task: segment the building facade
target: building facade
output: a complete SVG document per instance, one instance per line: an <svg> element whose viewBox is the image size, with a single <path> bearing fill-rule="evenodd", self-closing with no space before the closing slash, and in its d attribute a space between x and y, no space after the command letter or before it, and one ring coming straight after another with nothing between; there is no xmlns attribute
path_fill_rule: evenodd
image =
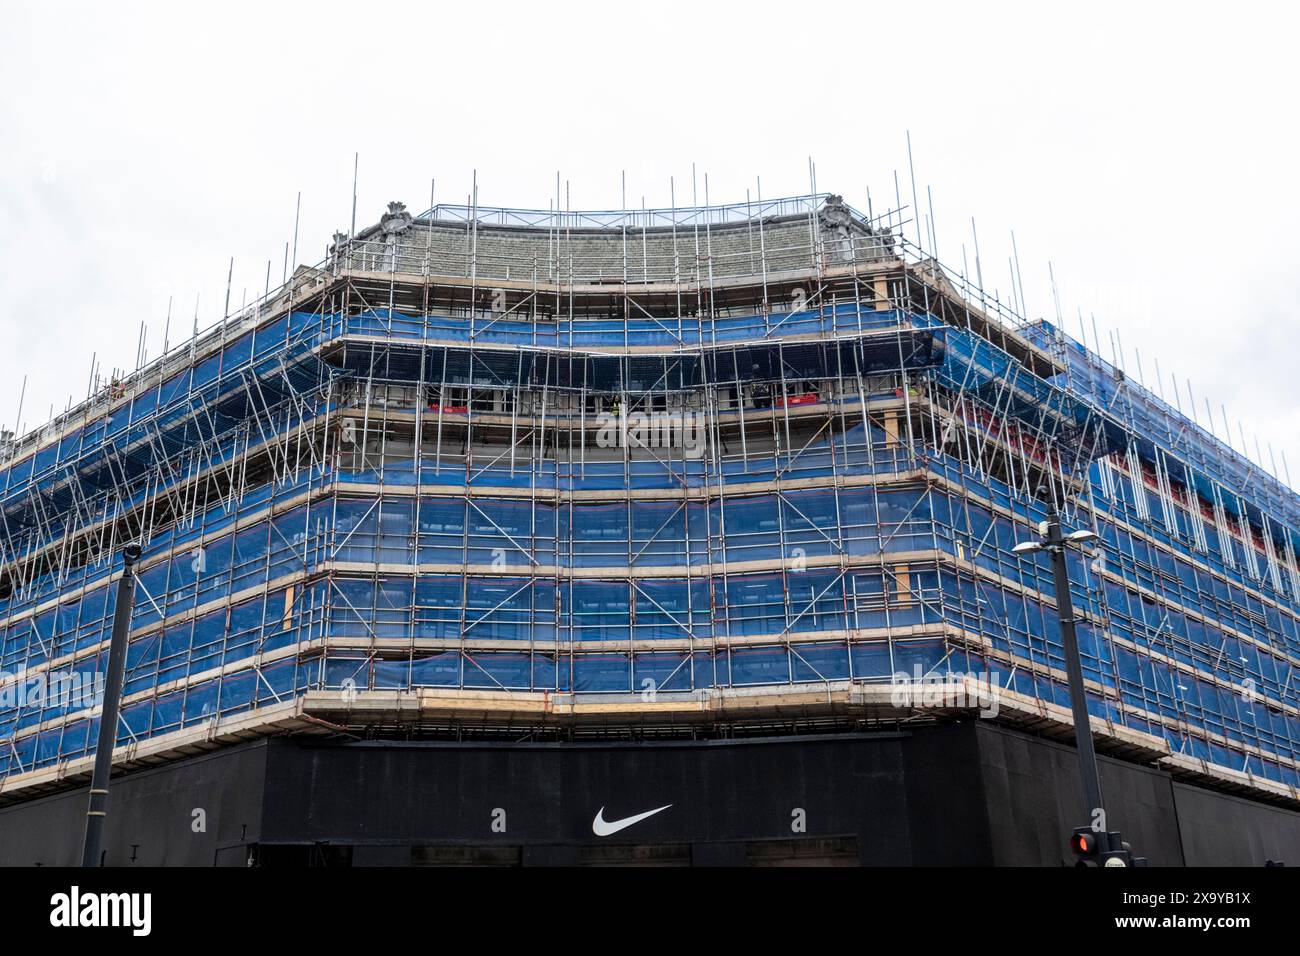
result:
<svg viewBox="0 0 1300 956"><path fill-rule="evenodd" d="M829 195L730 206L565 214L442 206L416 217L394 202L376 226L336 239L327 260L204 335L181 345L6 449L0 477L0 800L13 803L86 784L122 544L143 545L115 762L127 771L266 736L432 740L699 739L906 728L980 716L1045 738L1073 735L1049 566L1011 549L1051 514L1100 535L1095 553L1072 553L1070 571L1098 750L1190 784L1291 807L1300 806L1300 501L1294 492L1056 326L1023 318L909 242L902 212L866 216Z"/></svg>

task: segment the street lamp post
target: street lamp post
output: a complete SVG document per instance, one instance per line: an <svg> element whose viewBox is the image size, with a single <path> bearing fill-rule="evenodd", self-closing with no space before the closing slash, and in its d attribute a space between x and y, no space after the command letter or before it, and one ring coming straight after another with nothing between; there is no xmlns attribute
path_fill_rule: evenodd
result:
<svg viewBox="0 0 1300 956"><path fill-rule="evenodd" d="M1063 536L1058 516L1053 511L1039 526L1040 540L1024 542L1015 546L1013 552L1023 554L1047 551L1052 559L1055 597L1060 622L1080 770L1089 818L1094 821L1105 821L1101 789L1092 736L1080 654L1078 647L1075 616L1071 596L1065 549L1068 544L1083 544L1097 539L1096 534L1086 530L1076 531Z"/></svg>
<svg viewBox="0 0 1300 956"><path fill-rule="evenodd" d="M100 865L103 832L107 814L112 755L117 735L118 714L124 675L131 616L133 610L136 580L134 569L142 551L139 545L132 543L123 548L124 567L117 588L102 709L88 804L82 863L82 867L96 867Z"/></svg>

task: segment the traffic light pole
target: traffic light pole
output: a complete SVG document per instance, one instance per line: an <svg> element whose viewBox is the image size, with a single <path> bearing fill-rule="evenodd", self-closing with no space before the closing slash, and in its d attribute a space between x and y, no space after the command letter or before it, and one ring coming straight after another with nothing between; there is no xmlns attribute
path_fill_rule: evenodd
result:
<svg viewBox="0 0 1300 956"><path fill-rule="evenodd" d="M1066 540L1062 534L1059 517L1054 512L1049 515L1042 543L1051 556L1053 570L1055 595L1062 636L1080 771L1089 820L1104 833L1109 829L1105 821L1100 782L1091 730L1081 659L1078 646L1075 617L1070 589L1070 583L1065 551ZM1099 822L1097 812L1103 811Z"/></svg>
<svg viewBox="0 0 1300 956"><path fill-rule="evenodd" d="M142 552L137 544L129 544L123 549L124 567L117 588L104 693L87 814L82 863L83 868L100 866L103 831L107 811L113 749L116 741L118 717L136 583L134 567Z"/></svg>

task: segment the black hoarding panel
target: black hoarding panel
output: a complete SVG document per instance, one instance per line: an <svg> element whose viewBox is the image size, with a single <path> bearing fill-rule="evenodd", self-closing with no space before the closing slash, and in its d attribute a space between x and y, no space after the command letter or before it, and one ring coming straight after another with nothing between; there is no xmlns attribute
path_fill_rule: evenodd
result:
<svg viewBox="0 0 1300 956"><path fill-rule="evenodd" d="M1266 861L1283 862L1289 867L1300 865L1300 814L1228 795L1209 791L1175 782L1173 789L1185 858L1188 865L1263 866Z"/></svg>
<svg viewBox="0 0 1300 956"><path fill-rule="evenodd" d="M1071 862L1067 842L1071 829L1089 823L1080 799L1075 750L984 720L891 733L826 735L728 741L562 743L332 742L288 737L228 749L113 779L106 844L108 865L352 866L713 865L1060 865ZM1100 769L1111 829L1117 830L1154 865L1261 865L1266 859L1300 862L1300 813L1179 784L1154 769L1103 758ZM82 789L0 809L0 864L74 864L79 861L87 797Z"/></svg>
<svg viewBox="0 0 1300 956"><path fill-rule="evenodd" d="M1074 863L1067 841L1073 828L1093 824L1083 804L1076 753L1072 748L981 722L978 726L979 749L988 808L988 825L994 849L994 862L999 865L1050 865ZM1098 762L1107 814L1106 829L1120 831L1138 854L1148 857L1153 867L1183 865L1170 778L1160 771L1103 758Z"/></svg>
<svg viewBox="0 0 1300 956"><path fill-rule="evenodd" d="M975 724L969 723L926 729L913 735L904 749L913 862L918 865L988 866L994 863Z"/></svg>
<svg viewBox="0 0 1300 956"><path fill-rule="evenodd" d="M180 865L211 866L217 863L242 865L246 856L239 846L259 840L266 752L266 743L257 743L187 759L180 763L112 778L105 836L105 865ZM81 863L88 789L82 789L0 809L0 866L31 865L75 866Z"/></svg>
<svg viewBox="0 0 1300 956"><path fill-rule="evenodd" d="M607 844L681 845L852 836L864 863L909 863L909 828L900 736L850 736L754 741L634 744L529 744L365 743L325 746L278 740L270 757L265 841L295 843L359 843L378 841L420 846L452 843L520 845Z"/></svg>

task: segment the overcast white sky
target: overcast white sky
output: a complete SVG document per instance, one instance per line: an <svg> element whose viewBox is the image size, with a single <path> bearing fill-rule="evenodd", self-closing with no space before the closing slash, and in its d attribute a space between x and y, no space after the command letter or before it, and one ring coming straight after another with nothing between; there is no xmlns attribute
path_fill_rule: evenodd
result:
<svg viewBox="0 0 1300 956"><path fill-rule="evenodd" d="M631 204L667 205L670 174L687 197L692 163L709 176L713 201L741 200L760 175L765 197L808 192L807 156L817 163L818 185L861 207L892 192L895 169L908 189L905 131L911 132L919 188L932 187L940 257L958 266L976 217L986 284L1009 290L1010 231L1014 230L1031 315L1054 317L1047 262L1053 261L1069 332L1078 335L1077 309L1120 335L1129 355L1140 350L1149 385L1157 355L1164 375L1192 380L1202 421L1207 396L1222 435L1221 402L1249 439L1285 455L1300 484L1300 273L1296 15L1280 4L1101 4L789 3L359 3L0 3L0 425L14 426L23 374L29 376L23 420L28 429L85 394L92 352L108 366L134 366L139 322L148 321L151 356L160 344L170 295L174 329L192 324L196 297L202 327L221 317L229 257L235 257L233 305L263 289L268 258L278 279L301 189L300 262L318 261L334 229L348 227L354 152L360 151L359 226L375 221L392 198L423 211L434 177L439 201L462 201L477 168L481 204L547 208L557 171L571 183L573 208L616 207L624 169Z"/></svg>

